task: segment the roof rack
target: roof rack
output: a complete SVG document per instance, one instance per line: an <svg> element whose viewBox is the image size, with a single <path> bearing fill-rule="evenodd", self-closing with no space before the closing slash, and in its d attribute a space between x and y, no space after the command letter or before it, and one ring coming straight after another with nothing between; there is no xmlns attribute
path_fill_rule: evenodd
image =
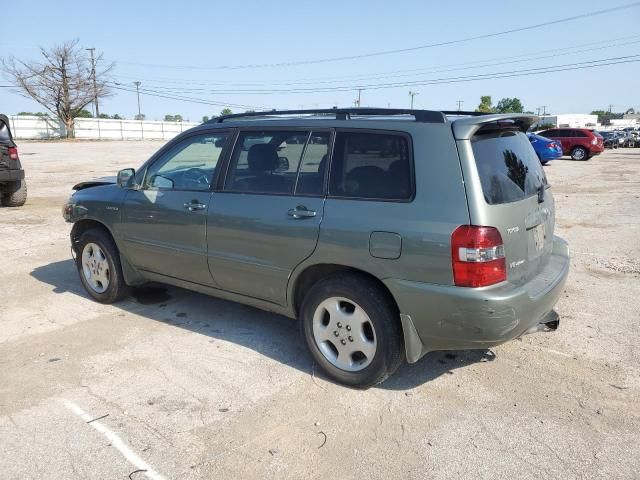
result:
<svg viewBox="0 0 640 480"><path fill-rule="evenodd" d="M451 116L477 116L490 115L493 113L489 112L467 111L441 111L444 115Z"/></svg>
<svg viewBox="0 0 640 480"><path fill-rule="evenodd" d="M228 120L252 117L259 117L270 118L274 116L287 115L297 115L312 114L334 116L338 120L349 120L353 116L380 116L409 115L413 116L417 122L434 123L444 123L446 120L443 114L445 112L426 110L402 109L380 108L332 108L330 109L287 110L276 110L225 115L211 119L206 123L222 123Z"/></svg>

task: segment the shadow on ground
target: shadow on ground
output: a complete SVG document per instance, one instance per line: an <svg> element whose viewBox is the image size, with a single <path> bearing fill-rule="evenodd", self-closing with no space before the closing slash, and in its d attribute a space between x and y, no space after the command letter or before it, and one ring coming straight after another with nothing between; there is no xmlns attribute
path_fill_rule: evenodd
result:
<svg viewBox="0 0 640 480"><path fill-rule="evenodd" d="M322 377L303 344L299 334L297 322L285 317L236 303L174 287L155 284L134 288L131 299L114 304L113 308L119 309L154 320L189 330L196 333L238 344L306 373ZM493 361L496 355L490 350L432 352L414 364L403 364L398 371L377 388L397 390L407 390L421 385L442 375L453 375L455 369L479 362ZM54 293L73 293L85 298L89 298L81 285L73 260L69 259L38 267L30 273L34 278L52 286Z"/></svg>

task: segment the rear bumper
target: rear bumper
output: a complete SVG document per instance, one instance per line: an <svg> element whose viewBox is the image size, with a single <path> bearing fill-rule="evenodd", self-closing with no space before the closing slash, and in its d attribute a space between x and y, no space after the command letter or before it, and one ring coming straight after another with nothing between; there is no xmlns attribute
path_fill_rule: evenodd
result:
<svg viewBox="0 0 640 480"><path fill-rule="evenodd" d="M11 182L21 180L25 178L25 174L24 170L20 169L4 169L0 171L0 182Z"/></svg>
<svg viewBox="0 0 640 480"><path fill-rule="evenodd" d="M567 243L558 237L554 237L553 254L544 269L526 284L517 286L505 282L495 286L478 289L429 284L405 280L387 279L385 283L397 301L401 313L408 361L415 362L428 351L441 350L481 349L495 346L535 330L538 324L548 322L553 315L552 310L562 292L569 270L569 251Z"/></svg>

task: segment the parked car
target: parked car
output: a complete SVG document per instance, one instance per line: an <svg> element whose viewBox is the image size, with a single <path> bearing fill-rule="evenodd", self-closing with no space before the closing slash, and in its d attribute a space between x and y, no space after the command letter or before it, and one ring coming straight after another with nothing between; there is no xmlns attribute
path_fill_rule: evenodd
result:
<svg viewBox="0 0 640 480"><path fill-rule="evenodd" d="M600 133L603 138L603 142L604 148L616 149L619 148L619 139L617 134L613 131L602 131L598 133Z"/></svg>
<svg viewBox="0 0 640 480"><path fill-rule="evenodd" d="M603 137L597 132L589 129L575 128L554 128L537 133L540 135L560 142L562 146L564 155L569 155L574 160L589 160L593 155L598 155L604 150Z"/></svg>
<svg viewBox="0 0 640 480"><path fill-rule="evenodd" d="M491 114L454 119L439 111L378 109L329 109L325 110L272 112L222 116L192 129L171 140L137 170L130 168L119 171L116 185L105 180L78 183L62 214L73 225L70 236L80 280L88 294L101 303L112 303L127 297L130 287L152 281L165 283L239 302L299 319L303 339L313 358L331 379L355 387L370 387L391 375L405 358L413 363L432 350L489 348L527 333L558 328L559 319L553 308L562 291L569 269L568 244L554 235L554 199L544 171L525 134L538 117L522 114Z"/></svg>
<svg viewBox="0 0 640 480"><path fill-rule="evenodd" d="M550 161L561 157L563 153L561 144L554 140L532 133L527 133L527 136L533 147L536 154L543 165L545 165Z"/></svg>
<svg viewBox="0 0 640 480"><path fill-rule="evenodd" d="M630 148L635 147L635 140L630 131L618 131L616 132L619 138L620 146L624 148Z"/></svg>
<svg viewBox="0 0 640 480"><path fill-rule="evenodd" d="M16 143L14 142L8 118L4 115L0 114L0 205L10 207L18 207L25 204L27 197L27 188L25 178L25 173L20 162L18 150Z"/></svg>

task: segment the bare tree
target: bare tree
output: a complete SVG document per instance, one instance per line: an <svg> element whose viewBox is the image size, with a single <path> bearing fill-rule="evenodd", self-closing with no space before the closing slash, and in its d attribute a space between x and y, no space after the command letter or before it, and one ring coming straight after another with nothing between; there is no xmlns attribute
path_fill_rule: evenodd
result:
<svg viewBox="0 0 640 480"><path fill-rule="evenodd" d="M67 138L74 137L74 120L85 107L97 98L104 98L112 94L105 79L113 67L113 63L98 68L103 61L102 52L95 57L95 80L92 74L92 64L85 51L78 46L79 40L75 39L49 49L41 48L42 61L27 62L11 57L2 60L2 69L8 78L15 86L18 93L37 102L54 115L65 125Z"/></svg>

